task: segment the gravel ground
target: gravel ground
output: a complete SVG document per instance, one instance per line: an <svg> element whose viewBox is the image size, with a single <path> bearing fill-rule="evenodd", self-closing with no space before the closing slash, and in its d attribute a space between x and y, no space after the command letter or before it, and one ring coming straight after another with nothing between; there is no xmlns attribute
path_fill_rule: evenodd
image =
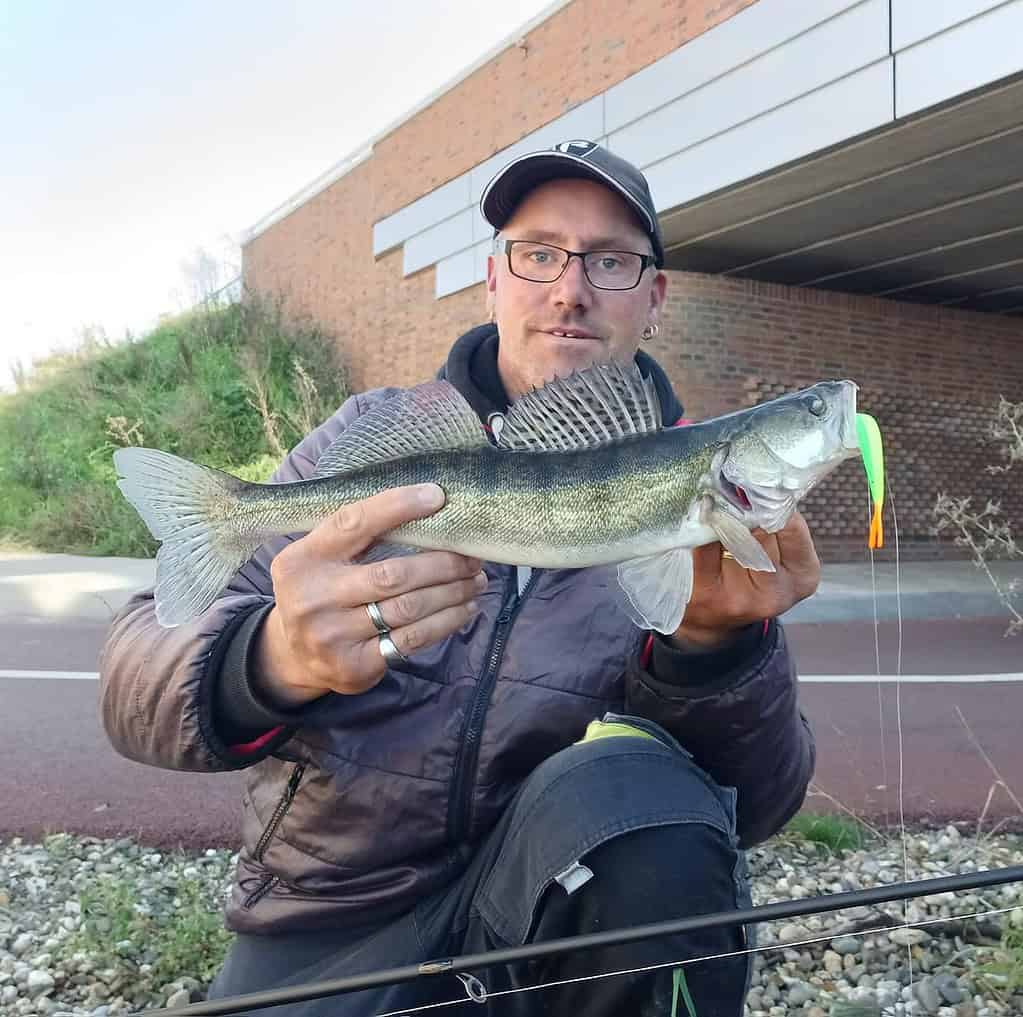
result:
<svg viewBox="0 0 1023 1017"><path fill-rule="evenodd" d="M126 840L106 841L59 834L39 844L14 840L0 844L0 1014L12 1017L64 1013L110 1017L140 1009L200 1000L227 941L218 916L236 858L229 852L211 850L192 856L159 854ZM1005 982L980 970L997 958L1003 928L1023 936L1023 897L1018 886L1011 885L970 893L946 894L906 903L858 909L762 925L757 932L759 946L747 1009L748 1017L871 1017L915 1014L955 1017L1023 1014L1023 996L1011 997ZM784 835L750 853L756 903L838 892L901 880L904 875L902 837L840 854L805 840ZM936 830L911 832L906 841L910 878L923 878L1023 863L1023 839L1016 835L973 837L951 826ZM878 929L879 923L912 923L1019 905L1021 910L966 922L944 921L921 928Z"/></svg>

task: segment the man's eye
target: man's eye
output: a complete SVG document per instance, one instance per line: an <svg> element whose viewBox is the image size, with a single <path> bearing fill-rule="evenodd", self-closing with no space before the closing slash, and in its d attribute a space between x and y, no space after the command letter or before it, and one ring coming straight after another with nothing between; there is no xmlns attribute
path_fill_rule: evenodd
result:
<svg viewBox="0 0 1023 1017"><path fill-rule="evenodd" d="M606 270L613 270L621 266L621 260L612 256L605 256L600 259L600 267Z"/></svg>
<svg viewBox="0 0 1023 1017"><path fill-rule="evenodd" d="M541 250L535 250L527 253L528 258L535 263L540 264L546 264L551 258L550 252Z"/></svg>

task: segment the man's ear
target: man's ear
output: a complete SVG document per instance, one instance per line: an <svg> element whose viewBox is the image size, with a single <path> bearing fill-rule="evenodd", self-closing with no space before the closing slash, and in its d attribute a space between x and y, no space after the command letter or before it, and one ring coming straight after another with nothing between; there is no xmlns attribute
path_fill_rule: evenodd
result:
<svg viewBox="0 0 1023 1017"><path fill-rule="evenodd" d="M658 320L666 297L667 277L663 271L658 271L655 276L652 282L650 294L650 308L653 313L651 317L651 321Z"/></svg>
<svg viewBox="0 0 1023 1017"><path fill-rule="evenodd" d="M493 323L496 319L496 280L497 274L495 257L488 254L487 263L486 296L486 306L487 320Z"/></svg>

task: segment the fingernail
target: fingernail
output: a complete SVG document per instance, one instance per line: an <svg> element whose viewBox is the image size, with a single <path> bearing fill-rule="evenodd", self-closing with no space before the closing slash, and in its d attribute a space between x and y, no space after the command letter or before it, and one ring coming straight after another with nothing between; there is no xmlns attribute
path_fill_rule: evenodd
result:
<svg viewBox="0 0 1023 1017"><path fill-rule="evenodd" d="M479 572L474 579L474 584L478 590L484 590L488 585L488 579L484 572Z"/></svg>
<svg viewBox="0 0 1023 1017"><path fill-rule="evenodd" d="M418 486L418 494L421 504L426 508L438 508L444 503L445 497L443 489L437 485L433 484L424 484Z"/></svg>
<svg viewBox="0 0 1023 1017"><path fill-rule="evenodd" d="M476 600L472 600L466 603L466 610L469 615L474 615L479 612L479 605Z"/></svg>

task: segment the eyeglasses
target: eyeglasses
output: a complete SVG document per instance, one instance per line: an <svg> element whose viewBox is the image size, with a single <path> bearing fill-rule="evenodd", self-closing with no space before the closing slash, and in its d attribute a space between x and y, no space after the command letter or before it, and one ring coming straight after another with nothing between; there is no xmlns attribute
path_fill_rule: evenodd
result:
<svg viewBox="0 0 1023 1017"><path fill-rule="evenodd" d="M552 283L561 278L574 256L581 260L586 278L593 287L606 290L629 290L637 286L646 268L655 263L654 256L634 252L611 250L601 250L585 252L570 251L553 245L525 240L505 240L505 248L511 273L517 277L531 282Z"/></svg>

